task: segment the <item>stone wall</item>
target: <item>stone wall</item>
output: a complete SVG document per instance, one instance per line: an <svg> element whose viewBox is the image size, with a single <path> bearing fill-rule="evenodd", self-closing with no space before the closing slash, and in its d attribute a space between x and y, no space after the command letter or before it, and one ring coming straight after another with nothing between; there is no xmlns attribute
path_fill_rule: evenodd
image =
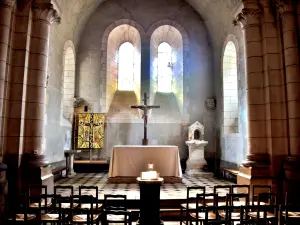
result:
<svg viewBox="0 0 300 225"><path fill-rule="evenodd" d="M93 112L107 113L100 104L108 95L100 88L105 85L107 75L106 71L107 65L100 64L105 56L107 42L98 43L103 37L110 35L106 31L113 27L119 26L121 21L128 23L139 30L142 43L142 55L149 54L150 42L153 27L159 25L170 25L166 21L180 24L187 34L188 48L193 50L183 56L184 65L183 84L182 96L178 99L177 93L164 95L159 93L151 96L150 103L161 103L161 109L154 109L149 122L149 142L155 144L175 144L179 146L181 157L188 157L184 145L184 139L181 131L183 122L193 123L197 119L206 126L206 134L205 139L209 141L207 152L214 152L214 113L205 108L205 99L214 96L212 62L212 51L207 30L200 16L186 2L178 0L166 3L157 0L151 1L138 0L133 2L128 0L120 1L111 0L104 3L96 10L87 23L82 33L78 47L77 56L77 94L88 101L92 106ZM122 93L118 91L111 105L120 106L114 114L118 114L118 120L112 118L112 112L108 111L108 123L106 129L105 147L97 157L104 158L110 157L112 146L116 144L141 144L143 129L139 113L133 110L130 117L126 112L134 102L130 93ZM150 89L150 60L142 60L142 70L141 95ZM127 109L123 102L128 102ZM122 94L121 102L116 104L119 100ZM187 41L182 42L186 45Z"/></svg>
<svg viewBox="0 0 300 225"><path fill-rule="evenodd" d="M63 84L63 53L65 43L73 40L75 47L76 69L77 79L75 83L77 94L79 90L78 78L84 61L89 69L85 74L85 82L96 83L100 87L102 80L97 74L101 73L102 68L101 61L101 50L103 46L103 34L108 27L121 19L127 18L132 21L131 25L135 25L139 32L149 30L155 25L160 26L163 20L175 21L186 30L190 44L190 50L188 59L191 63L188 68L190 78L185 80L184 88L187 93L183 95L186 111L182 112L184 122L192 123L197 119L206 126L206 138L209 142L207 156L214 157L216 147L223 160L239 164L245 156L247 147L246 120L246 109L245 78L241 75L239 82L240 112L239 133L238 137L223 137L220 128L223 124L222 115L222 78L221 67L223 50L227 36L232 33L239 42L241 71L244 66L243 36L241 29L233 26L231 12L237 2L233 0L225 0L215 3L206 0L201 2L190 1L186 2L177 0L169 3L158 1L144 2L140 0L135 2L127 1L116 2L112 0L102 4L102 1L87 0L82 2L75 0L71 6L65 1L57 0L62 12L62 23L58 26L52 26L51 30L48 69L49 77L47 91L48 102L47 111L46 136L46 155L50 162L60 161L64 158L63 153L64 140L67 132L71 132L70 123L62 117L61 106L61 95L60 90ZM205 98L217 97L217 109L214 113L205 108ZM102 93L97 89L94 94L95 98L92 111L101 112L100 104ZM132 139L129 143L139 143L142 132L142 128L137 128L136 139ZM163 109L153 110L153 113L162 118L169 112ZM149 66L142 63L142 76L150 76ZM150 46L150 41L146 39L142 44L142 51L150 53L150 49L146 49ZM171 94L155 103L161 104L173 98ZM133 116L142 127L139 112L133 112ZM110 131L118 130L119 124L108 125ZM108 157L109 153L102 153L97 154L97 157ZM166 127L161 124L160 129L167 129L175 124ZM146 60L142 58L143 62L151 59L146 55ZM181 121L176 129L181 130ZM186 151L182 151L182 155L186 158ZM178 139L178 133L171 138ZM141 84L141 88L145 87L145 82ZM140 27L134 22L142 23ZM120 144L128 142L115 141ZM217 12L218 16L210 16ZM196 12L188 3L195 7ZM173 115L177 118L181 115ZM118 114L117 118L122 117ZM203 22L201 17L205 18Z"/></svg>

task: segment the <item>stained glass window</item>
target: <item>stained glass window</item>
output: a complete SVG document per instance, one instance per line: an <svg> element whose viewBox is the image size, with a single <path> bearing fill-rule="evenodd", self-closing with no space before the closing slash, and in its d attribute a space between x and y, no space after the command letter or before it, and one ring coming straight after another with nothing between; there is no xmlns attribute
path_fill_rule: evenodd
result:
<svg viewBox="0 0 300 225"><path fill-rule="evenodd" d="M126 91L130 90L134 90L134 49L133 45L129 42L125 42L119 47L118 58L118 90L126 90Z"/></svg>
<svg viewBox="0 0 300 225"><path fill-rule="evenodd" d="M171 46L167 43L166 42L162 42L158 47L158 70L157 68L158 76L158 91L161 92L171 92L172 90L172 50Z"/></svg>

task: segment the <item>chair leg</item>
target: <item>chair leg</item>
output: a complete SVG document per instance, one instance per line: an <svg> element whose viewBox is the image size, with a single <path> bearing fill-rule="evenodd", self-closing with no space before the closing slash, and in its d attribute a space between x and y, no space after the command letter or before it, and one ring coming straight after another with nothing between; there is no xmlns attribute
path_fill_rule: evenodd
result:
<svg viewBox="0 0 300 225"><path fill-rule="evenodd" d="M181 206L180 211L180 225L182 225L182 220L183 215L182 211L183 213L183 208Z"/></svg>

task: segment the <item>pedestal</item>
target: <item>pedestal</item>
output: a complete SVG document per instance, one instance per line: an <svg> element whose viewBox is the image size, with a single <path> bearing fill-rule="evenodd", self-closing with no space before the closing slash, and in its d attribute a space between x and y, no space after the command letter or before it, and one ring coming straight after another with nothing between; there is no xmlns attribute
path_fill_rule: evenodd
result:
<svg viewBox="0 0 300 225"><path fill-rule="evenodd" d="M74 162L74 155L81 152L81 150L69 150L65 151L66 162L67 166L67 175L68 177L72 177L76 175L76 173L74 171L74 166L73 168Z"/></svg>
<svg viewBox="0 0 300 225"><path fill-rule="evenodd" d="M163 224L163 223L160 218L160 187L163 182L163 178L160 178L156 180L142 180L141 178L137 178L140 188L140 216L139 220L136 224L145 225L159 225Z"/></svg>
<svg viewBox="0 0 300 225"><path fill-rule="evenodd" d="M187 168L186 170L189 175L196 175L200 173L198 172L202 172L204 171L204 167L207 165L206 161L204 157L204 147L209 143L206 141L193 140L189 141L186 141L187 146L188 144L189 150L189 157L187 161Z"/></svg>

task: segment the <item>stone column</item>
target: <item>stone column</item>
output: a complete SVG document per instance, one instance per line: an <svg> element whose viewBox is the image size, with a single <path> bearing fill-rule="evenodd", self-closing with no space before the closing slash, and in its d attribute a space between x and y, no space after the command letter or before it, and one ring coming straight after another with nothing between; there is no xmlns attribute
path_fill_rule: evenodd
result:
<svg viewBox="0 0 300 225"><path fill-rule="evenodd" d="M268 152L267 135L266 112L266 92L264 72L263 46L262 43L262 30L261 26L262 12L259 0L242 0L243 6L242 12L237 15L236 22L240 22L243 28L244 32L246 56L247 97L248 115L248 152L247 159L240 168L240 171L237 177L238 184L267 184L271 182L265 178L269 176L269 167L270 161Z"/></svg>
<svg viewBox="0 0 300 225"><path fill-rule="evenodd" d="M286 98L287 104L289 135L289 150L287 159L285 163L285 176L288 181L293 180L293 185L288 185L288 190L291 193L297 193L297 190L289 190L291 188L300 188L300 180L299 176L300 172L300 102L300 88L299 65L299 51L296 16L296 9L293 0L286 1L277 1L277 8L280 14L281 18L281 22L283 49L283 55L285 70L285 74L286 90L287 96ZM295 181L299 183L297 186Z"/></svg>
<svg viewBox="0 0 300 225"><path fill-rule="evenodd" d="M300 98L299 100L300 92L299 62L298 42L297 37L296 17L295 16L296 11L291 1L286 1L289 3L285 3L281 0L278 5L278 10L281 16L283 41L284 61L286 76L287 99L288 111L289 132L289 136L290 150L289 155L294 156L300 156L300 130L298 129L300 126Z"/></svg>
<svg viewBox="0 0 300 225"><path fill-rule="evenodd" d="M0 224L4 223L5 216L7 187L6 174L7 166L2 162L3 152L3 142L4 120L5 90L6 90L5 86L6 80L7 68L8 48L10 39L11 25L13 8L15 4L15 0L0 0Z"/></svg>
<svg viewBox="0 0 300 225"><path fill-rule="evenodd" d="M15 2L15 0L0 0L0 156L2 156L3 148L3 139L4 133L3 135L4 118L3 120L4 114L4 105L5 91L6 73L8 50L10 33L11 27L12 13Z"/></svg>
<svg viewBox="0 0 300 225"><path fill-rule="evenodd" d="M280 52L281 48L280 33L278 33L276 16L269 0L261 0L262 10L263 8L262 29L262 35L264 66L264 71L265 83L264 83L266 98L266 114L267 136L267 141L268 151L270 155L271 162L270 171L270 175L272 179L272 186L274 191L277 189L278 193L282 193L281 189L282 185L282 159L284 159L288 151L288 132L285 96L285 87L283 65Z"/></svg>
<svg viewBox="0 0 300 225"><path fill-rule="evenodd" d="M44 126L45 104L45 98L47 74L50 27L52 22L59 22L60 19L51 0L36 0L32 2L32 18L31 41L29 57L25 103L24 127L23 150L22 171L22 184L24 188L30 183L37 183L46 182L45 177L49 178L49 185L53 184L53 178L51 179L51 170L45 167L46 164L45 157L43 150ZM33 172L33 168L36 168L36 176L32 176Z"/></svg>
<svg viewBox="0 0 300 225"><path fill-rule="evenodd" d="M263 67L264 65L262 53L261 15L262 11L257 1L243 0L244 6L241 13L237 17L236 21L241 22L244 31L246 54L246 63L247 85L248 122L248 131L249 143L247 159L243 164L246 166L261 166L269 163L269 158L267 146L267 142L265 108L265 99L266 99L264 87L265 80L264 79Z"/></svg>

